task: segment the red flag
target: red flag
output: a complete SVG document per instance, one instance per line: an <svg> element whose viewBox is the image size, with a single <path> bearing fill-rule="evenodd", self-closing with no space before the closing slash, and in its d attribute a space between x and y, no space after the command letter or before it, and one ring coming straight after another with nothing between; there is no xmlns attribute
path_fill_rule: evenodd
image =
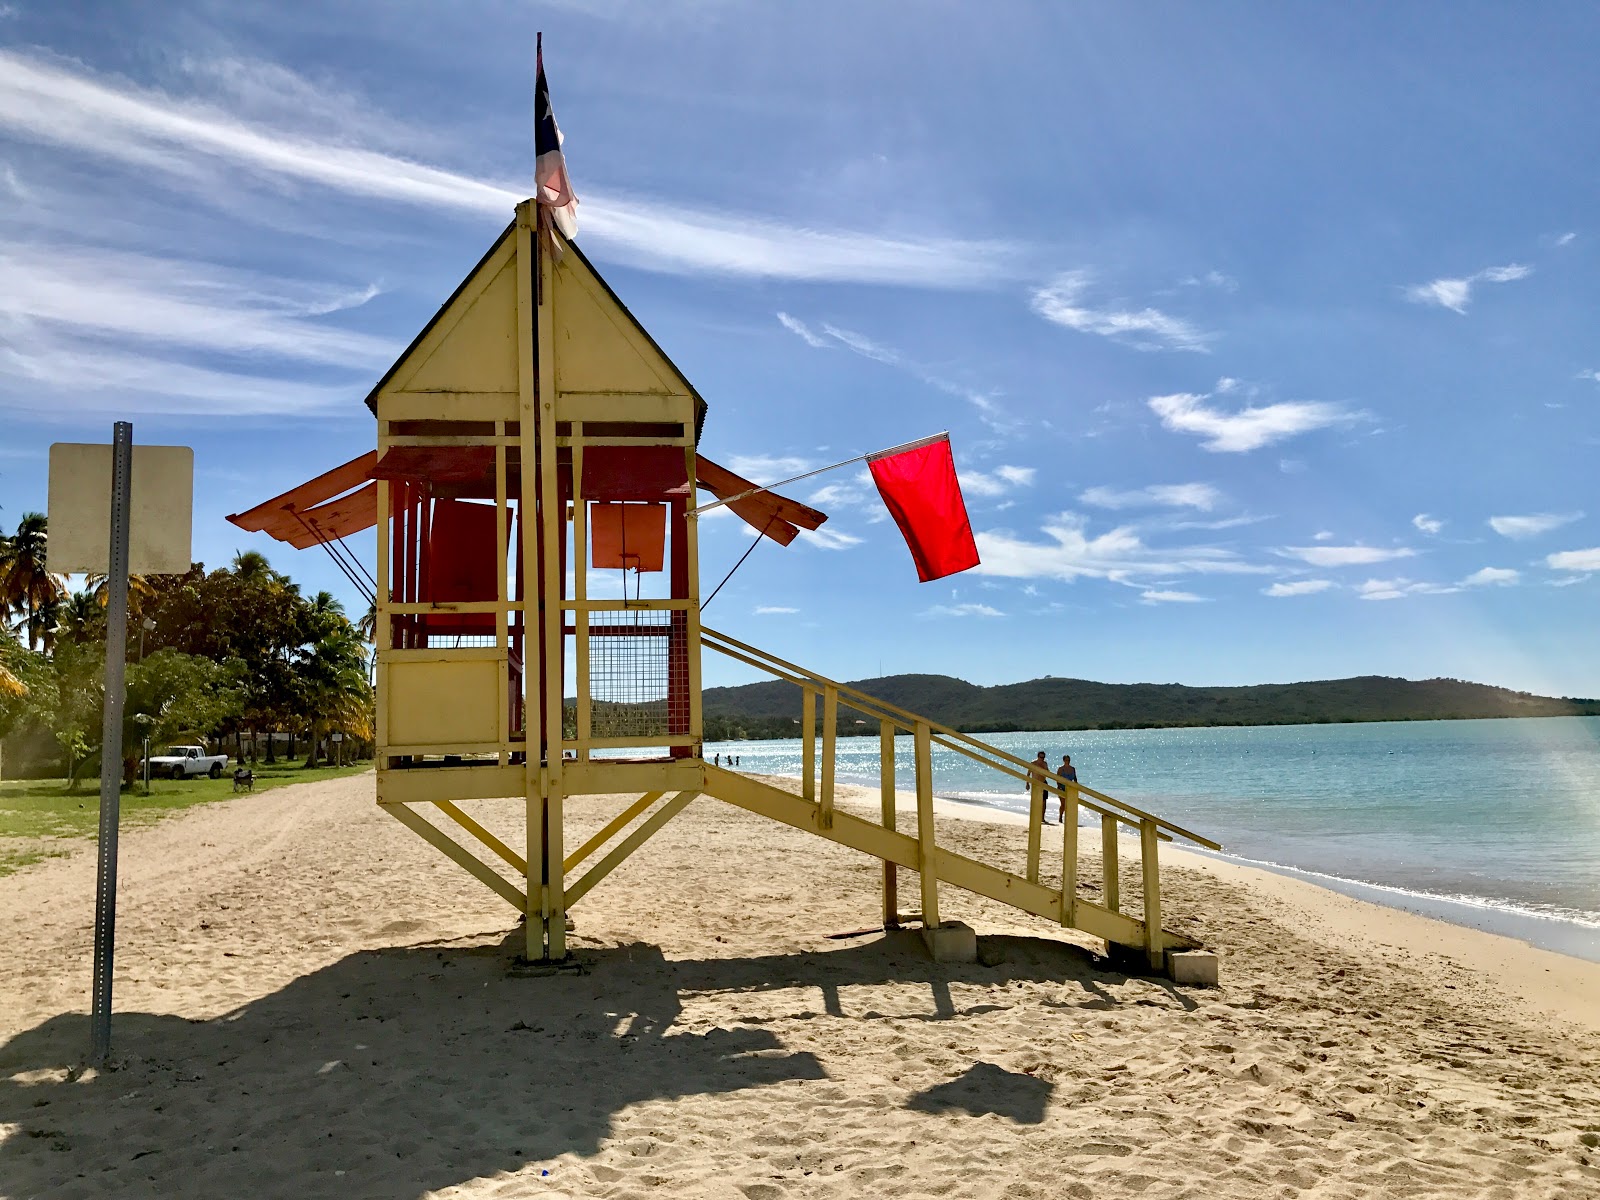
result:
<svg viewBox="0 0 1600 1200"><path fill-rule="evenodd" d="M957 476L947 433L933 438L866 458L880 494L908 544L922 583L934 580L974 567L980 562Z"/></svg>
<svg viewBox="0 0 1600 1200"><path fill-rule="evenodd" d="M535 172L536 194L539 203L547 207L556 226L569 241L575 238L577 230L576 209L578 201L567 173L562 147L563 137L554 117L542 60L542 33L536 39L535 144L536 156Z"/></svg>

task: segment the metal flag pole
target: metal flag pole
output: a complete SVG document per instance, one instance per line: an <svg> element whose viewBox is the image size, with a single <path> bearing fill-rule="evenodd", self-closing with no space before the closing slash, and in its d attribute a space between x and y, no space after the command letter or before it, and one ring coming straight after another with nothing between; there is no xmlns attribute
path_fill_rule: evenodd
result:
<svg viewBox="0 0 1600 1200"><path fill-rule="evenodd" d="M132 453L132 424L118 421L114 426L108 574L105 685L102 734L97 886L92 995L92 1033L90 1065L105 1066L110 1050L116 892L126 649Z"/></svg>
<svg viewBox="0 0 1600 1200"><path fill-rule="evenodd" d="M696 507L688 512L687 516L694 517L713 509L739 501L747 497L788 485L854 463L880 458L930 445L948 438L948 431L884 449L855 456L839 462L766 485L750 488L733 496L727 497Z"/></svg>

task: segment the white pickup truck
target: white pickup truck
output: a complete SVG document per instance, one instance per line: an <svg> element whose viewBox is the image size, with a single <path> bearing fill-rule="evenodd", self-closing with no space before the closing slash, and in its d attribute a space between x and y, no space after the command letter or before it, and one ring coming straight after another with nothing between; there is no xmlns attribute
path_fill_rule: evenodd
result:
<svg viewBox="0 0 1600 1200"><path fill-rule="evenodd" d="M220 778L229 763L227 754L207 755L203 747L196 745L179 745L168 747L167 754L148 758L149 773L153 777L169 777L173 779L182 779L205 773L213 779Z"/></svg>

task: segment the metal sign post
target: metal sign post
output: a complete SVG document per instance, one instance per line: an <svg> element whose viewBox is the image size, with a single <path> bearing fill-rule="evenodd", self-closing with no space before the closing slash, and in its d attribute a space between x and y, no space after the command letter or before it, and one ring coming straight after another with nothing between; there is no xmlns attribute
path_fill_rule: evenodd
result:
<svg viewBox="0 0 1600 1200"><path fill-rule="evenodd" d="M110 1048L120 794L122 770L122 725L125 695L125 655L126 651L130 507L132 492L132 425L128 422L115 422L113 442L109 554L107 580L107 618L105 684L101 758L101 784L92 1002L91 1066L103 1066L109 1057Z"/></svg>

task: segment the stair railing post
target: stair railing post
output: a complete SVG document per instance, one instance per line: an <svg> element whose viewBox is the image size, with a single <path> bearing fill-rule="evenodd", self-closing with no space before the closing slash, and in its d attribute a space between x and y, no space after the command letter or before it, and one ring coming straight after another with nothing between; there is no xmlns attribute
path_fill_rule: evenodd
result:
<svg viewBox="0 0 1600 1200"><path fill-rule="evenodd" d="M1158 829L1154 820L1146 818L1140 824L1142 880L1147 953L1150 968L1160 971L1164 965L1158 857Z"/></svg>
<svg viewBox="0 0 1600 1200"><path fill-rule="evenodd" d="M931 730L927 722L917 721L914 732L915 749L914 754L916 784L919 846L918 863L920 878L923 930L937 929L939 925L937 890L937 852L934 835L933 790L931 764Z"/></svg>
<svg viewBox="0 0 1600 1200"><path fill-rule="evenodd" d="M802 684L802 731L804 770L802 781L802 796L806 801L814 803L816 799L815 779L816 775L815 742L816 738L815 695L809 684Z"/></svg>
<svg viewBox="0 0 1600 1200"><path fill-rule="evenodd" d="M1038 883L1040 878L1040 861L1042 828L1045 812L1045 779L1036 767L1030 770L1029 784L1030 802L1028 833L1026 877L1030 883Z"/></svg>
<svg viewBox="0 0 1600 1200"><path fill-rule="evenodd" d="M1077 785L1069 782L1062 785L1063 789L1062 835L1063 839L1062 853L1063 861L1060 921L1063 926L1075 926L1078 876L1078 841L1079 793Z"/></svg>
<svg viewBox="0 0 1600 1200"><path fill-rule="evenodd" d="M838 690L831 684L824 688L821 778L821 807L819 815L819 827L825 830L833 828L835 759L837 732Z"/></svg>
<svg viewBox="0 0 1600 1200"><path fill-rule="evenodd" d="M1106 814L1101 817L1102 872L1103 878L1103 901L1107 909L1114 913L1118 911L1120 903L1118 849L1119 820L1113 815Z"/></svg>
<svg viewBox="0 0 1600 1200"><path fill-rule="evenodd" d="M895 727L891 721L880 720L880 768L881 810L883 825L886 830L895 831L897 817L894 761L895 755ZM885 930L899 928L897 865L886 859L883 864L883 905Z"/></svg>

